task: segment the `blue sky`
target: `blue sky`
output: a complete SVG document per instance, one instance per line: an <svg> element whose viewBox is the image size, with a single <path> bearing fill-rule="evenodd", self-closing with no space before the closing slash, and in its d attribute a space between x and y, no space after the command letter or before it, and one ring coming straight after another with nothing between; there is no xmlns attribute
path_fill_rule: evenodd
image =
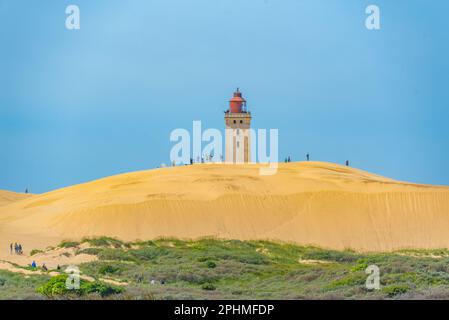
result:
<svg viewBox="0 0 449 320"><path fill-rule="evenodd" d="M290 154L294 160L302 160L308 152L312 159L342 163L348 158L353 166L393 178L414 182L449 185L449 19L449 2L444 0L369 0L249 0L245 1L231 0L88 0L52 1L0 0L0 189L22 191L26 188L38 193L119 173L152 168L169 161L170 133L175 128L192 128L192 120L201 120L205 128L224 128L223 113L235 87L240 87L254 116L253 126L257 128L279 128L279 158ZM379 5L381 12L381 31L370 31L365 28L365 8L370 4ZM65 7L77 3L81 12L81 30L71 32L65 28Z"/></svg>

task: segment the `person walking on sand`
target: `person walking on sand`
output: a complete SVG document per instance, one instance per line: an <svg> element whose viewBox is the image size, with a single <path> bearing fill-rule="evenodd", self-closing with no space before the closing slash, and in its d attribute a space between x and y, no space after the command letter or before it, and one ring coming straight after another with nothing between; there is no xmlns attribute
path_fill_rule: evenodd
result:
<svg viewBox="0 0 449 320"><path fill-rule="evenodd" d="M309 154L309 153L306 154L307 161L309 161L309 157L310 159Z"/></svg>
<svg viewBox="0 0 449 320"><path fill-rule="evenodd" d="M18 247L17 243L14 243L14 248L15 254L18 254Z"/></svg>
<svg viewBox="0 0 449 320"><path fill-rule="evenodd" d="M11 242L10 244L10 254L12 254L13 249L13 245Z"/></svg>
<svg viewBox="0 0 449 320"><path fill-rule="evenodd" d="M31 264L32 269L33 268L36 268L37 266L35 261L33 260Z"/></svg>
<svg viewBox="0 0 449 320"><path fill-rule="evenodd" d="M45 264L46 263L43 263L42 268L44 271L48 271L48 269Z"/></svg>

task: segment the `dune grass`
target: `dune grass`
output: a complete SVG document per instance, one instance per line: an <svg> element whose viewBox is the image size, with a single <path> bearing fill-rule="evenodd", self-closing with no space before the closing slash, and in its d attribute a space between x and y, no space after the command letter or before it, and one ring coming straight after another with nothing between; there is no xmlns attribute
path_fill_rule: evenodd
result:
<svg viewBox="0 0 449 320"><path fill-rule="evenodd" d="M265 241L248 241L205 239L194 241L181 241L177 239L161 239L152 241L131 243L119 248L103 247L94 252L100 260L81 265L82 271L94 277L111 277L128 283L127 289L136 292L143 289L150 290L153 296L158 299L190 298L195 299L325 299L389 299L421 297L449 297L449 257L447 250L418 250L389 253L358 253L350 250L338 251L298 245ZM380 269L381 290L368 290L365 286L367 275L364 270L371 264L377 265Z"/></svg>
<svg viewBox="0 0 449 320"><path fill-rule="evenodd" d="M87 243L87 248L77 250L76 254L84 253L97 256L99 260L79 265L82 273L95 279L99 292L108 292L107 298L122 299L410 299L414 298L449 299L449 251L445 249L437 250L403 250L391 253L360 253L349 250L339 251L292 244L266 241L248 241L205 239L194 241L182 241L178 239L163 239L126 243L111 237L84 239L76 245ZM23 285L17 280L7 280L9 286L17 284L14 294L0 297L20 297L20 291L25 295L36 295L29 286L43 287L44 276ZM364 272L368 266L374 264L380 268L380 290L369 290L364 286L368 275ZM125 283L121 290L109 290L103 281L108 280ZM92 295L78 295L73 298L89 299ZM73 247L73 242L70 243L61 247ZM0 293L2 287L0 273Z"/></svg>

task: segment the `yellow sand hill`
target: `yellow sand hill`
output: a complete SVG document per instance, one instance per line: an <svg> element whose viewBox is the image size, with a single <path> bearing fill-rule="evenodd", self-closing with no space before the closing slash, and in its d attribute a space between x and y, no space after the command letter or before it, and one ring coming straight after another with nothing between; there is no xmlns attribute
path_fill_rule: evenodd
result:
<svg viewBox="0 0 449 320"><path fill-rule="evenodd" d="M277 174L269 176L259 176L259 165L223 165L207 164L160 169L124 174L70 187L39 195L0 207L0 245L6 247L10 241L20 241L26 248L31 249L52 245L64 239L78 239L88 236L114 236L125 240L148 239L159 237L195 238L207 236L237 239L273 239L338 249L349 248L370 251L379 251L403 248L432 248L449 247L449 188L400 182L352 168L324 162L281 163Z"/></svg>
<svg viewBox="0 0 449 320"><path fill-rule="evenodd" d="M4 190L0 190L0 206L2 206L17 201L27 198L31 195L29 194L21 193L17 193Z"/></svg>

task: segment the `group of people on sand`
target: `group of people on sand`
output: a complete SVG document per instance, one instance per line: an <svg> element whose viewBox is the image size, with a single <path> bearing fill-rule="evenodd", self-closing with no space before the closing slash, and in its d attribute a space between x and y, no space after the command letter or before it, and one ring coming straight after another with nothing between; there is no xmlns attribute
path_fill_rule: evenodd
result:
<svg viewBox="0 0 449 320"><path fill-rule="evenodd" d="M23 255L23 246L19 243L10 243L10 254L13 254L13 250L16 255ZM37 268L38 266L34 259L30 265L33 268ZM48 271L48 269L45 263L43 263L41 268L42 268L43 271ZM57 269L59 272L61 269L61 268L58 264Z"/></svg>
<svg viewBox="0 0 449 320"><path fill-rule="evenodd" d="M13 249L15 254L22 255L23 253L23 248L21 244L15 243L11 243L10 246L10 254L13 254Z"/></svg>

